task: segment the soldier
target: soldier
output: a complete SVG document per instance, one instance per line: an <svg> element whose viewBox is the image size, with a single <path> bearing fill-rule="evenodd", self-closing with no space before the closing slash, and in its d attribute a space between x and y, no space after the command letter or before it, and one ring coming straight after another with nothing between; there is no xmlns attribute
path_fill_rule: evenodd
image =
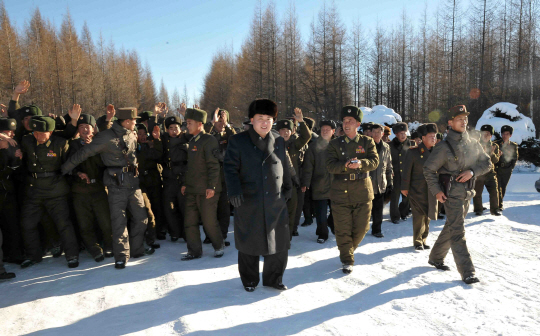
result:
<svg viewBox="0 0 540 336"><path fill-rule="evenodd" d="M96 262L104 261L104 257L112 257L112 234L110 213L105 186L103 183L103 175L105 168L99 154L89 158L77 166L72 172L73 177L71 189L73 197L73 203L79 229L82 240L88 251L92 256ZM72 139L69 143L68 157L70 157L83 147L92 142L96 125L96 121L93 116L86 114L81 114L78 121L78 131L80 138ZM98 243L94 227L96 221L101 230L103 239L103 249Z"/></svg>
<svg viewBox="0 0 540 336"><path fill-rule="evenodd" d="M417 147L413 147L408 150L404 160L401 185L401 191L403 195L409 198L412 210L413 222L413 246L418 251L431 248L426 242L429 232L430 219L436 220L438 212L436 197L429 192L423 171L424 164L428 159L431 153L433 147L436 143L437 125L433 123L430 123L419 126L417 135L421 136L422 141Z"/></svg>
<svg viewBox="0 0 540 336"><path fill-rule="evenodd" d="M229 246L230 242L226 240L230 221L231 210L227 195L227 190L223 168L223 161L227 149L229 138L237 133L236 132L229 123L229 113L225 110L217 108L213 116L212 121L205 125L205 131L217 139L219 146L218 158L220 165L220 177L222 190L219 196L217 212L217 217L222 234L225 246ZM206 236L205 243L210 243L210 239Z"/></svg>
<svg viewBox="0 0 540 336"><path fill-rule="evenodd" d="M295 222L295 226L298 227L302 213L304 213L304 222L300 225L304 227L310 226L313 222L314 210L314 206L312 196L312 189L307 189L299 195L303 194L303 198L298 197L298 204L296 214ZM316 122L313 118L305 117L304 116L304 120L307 126L311 133L311 138L307 145L303 149L304 151L302 160L302 164L300 168L300 179L303 175L303 168L305 156L309 148L320 136L314 132Z"/></svg>
<svg viewBox="0 0 540 336"><path fill-rule="evenodd" d="M100 132L111 128L113 124L117 119L115 115L115 109L113 105L109 104L107 107L106 114L100 117L96 120L96 126Z"/></svg>
<svg viewBox="0 0 540 336"><path fill-rule="evenodd" d="M414 141L415 145L415 146L419 146L422 141L422 139L420 134L417 129L416 131L413 131L411 135L411 140Z"/></svg>
<svg viewBox="0 0 540 336"><path fill-rule="evenodd" d="M464 222L470 204L470 200L474 195L474 176L486 174L489 170L490 164L489 156L484 151L478 142L470 139L467 132L468 114L465 105L459 105L449 109L448 122L450 128L446 140L435 146L424 165L424 174L430 192L437 197L437 201L445 204L447 217L445 225L431 251L429 258L429 264L441 270L450 270L448 266L443 263L450 247L452 249L454 260L464 283L471 284L479 281L475 274L475 270L466 244Z"/></svg>
<svg viewBox="0 0 540 336"><path fill-rule="evenodd" d="M241 279L246 291L250 292L254 291L259 282L259 265L260 255L264 256L263 285L282 290L287 289L282 280L286 268L290 243L289 220L286 202L291 196L292 186L284 138L275 135L271 132L272 124L278 113L277 106L273 101L266 99L258 99L250 104L248 111L252 126L247 130L231 137L224 162L224 168L230 202L235 208L234 221L235 245L238 250L238 266Z"/></svg>
<svg viewBox="0 0 540 336"><path fill-rule="evenodd" d="M187 110L185 115L189 133L192 137L188 144L188 158L185 184L181 189L182 194L185 195L185 217L184 222L186 239L188 247L188 253L181 259L185 261L201 258L203 252L199 226L199 218L201 218L203 226L211 241L214 249L214 257L219 258L224 255L224 247L222 234L217 219L217 206L221 190L219 158L219 145L216 139L204 131L204 125L206 121L207 113L201 109L192 108Z"/></svg>
<svg viewBox="0 0 540 336"><path fill-rule="evenodd" d="M110 129L100 132L92 141L73 154L62 166L62 173L66 174L90 157L100 154L102 160L107 169L104 175L104 183L107 188L111 220L113 243L113 251L116 269L124 269L131 255L135 258L155 253L154 249L150 247L145 249L144 244L144 236L147 224L147 214L139 184L136 151L137 144L134 129L138 118L136 108L120 108L115 114L117 118ZM129 208L132 218L129 234L128 233L126 212Z"/></svg>
<svg viewBox="0 0 540 336"><path fill-rule="evenodd" d="M22 210L22 217L21 222L23 237L27 258L20 266L25 268L41 261L42 257L38 226L44 212L50 215L60 235L66 258L69 267L74 268L78 267L79 248L73 225L70 219L67 196L70 189L66 179L60 173L60 167L67 157L68 141L53 134L55 123L54 118L35 116L29 121L34 134L25 135L21 143L21 147L26 163L27 170L30 175L26 182L26 198Z"/></svg>
<svg viewBox="0 0 540 336"><path fill-rule="evenodd" d="M393 190L391 195L390 208L390 212L391 222L395 224L399 224L400 218L405 221L408 215L410 207L408 198L405 195L401 194L401 177L403 160L407 151L415 143L407 139L408 124L401 122L396 124L391 128L396 137L389 143L391 151L393 171L394 171L393 186ZM401 196L401 203L399 202Z"/></svg>
<svg viewBox="0 0 540 336"><path fill-rule="evenodd" d="M7 262L12 262L20 264L24 260L23 256L22 239L19 222L19 217L18 204L16 194L16 187L13 180L14 172L21 166L22 153L18 144L12 139L17 128L16 120L11 118L0 118L0 228L6 240L0 250L3 249ZM0 272L2 271L0 265Z"/></svg>
<svg viewBox="0 0 540 336"><path fill-rule="evenodd" d="M383 141L387 143L390 142L389 136L391 135L391 131L390 127L386 126L384 126L384 134L382 140Z"/></svg>
<svg viewBox="0 0 540 336"><path fill-rule="evenodd" d="M171 241L175 242L181 237L185 239L184 229L185 203L185 196L181 193L181 189L185 184L185 175L187 171L187 144L189 137L181 129L182 122L180 118L176 116L171 116L165 119L164 124L166 132L163 136L164 153L163 160L163 192L164 212ZM161 240L165 239L165 227L157 228L157 238Z"/></svg>
<svg viewBox="0 0 540 336"><path fill-rule="evenodd" d="M481 135L480 142L486 154L490 156L491 162L492 164L489 172L484 175L478 176L475 183L475 195L473 199L474 209L475 214L479 216L483 214L482 194L485 185L486 189L488 190L490 203L490 211L493 216L501 216L499 209L499 191L495 166L499 162L500 152L498 145L492 142L491 139L494 133L494 128L490 125L483 125L481 128Z"/></svg>
<svg viewBox="0 0 540 336"><path fill-rule="evenodd" d="M371 214L373 219L372 230L372 235L378 238L383 238L384 236L381 229L383 217L383 212L385 196L393 190L393 173L390 149L389 145L382 140L384 130L382 126L378 124L374 124L371 129L372 138L373 138L379 158L379 164L375 170L370 171L370 175L373 187L374 194L374 198L372 202L372 207Z"/></svg>
<svg viewBox="0 0 540 336"><path fill-rule="evenodd" d="M369 137L358 134L357 130L362 120L363 114L357 106L344 106L341 111L341 117L343 121L343 129L346 134L329 142L326 165L329 172L334 175L330 193L331 205L333 214L336 240L340 254L340 259L343 265L343 271L346 275L352 272L354 263L354 252L363 239L368 230L373 198L373 186L368 173L377 168L379 160L374 141Z"/></svg>
<svg viewBox="0 0 540 336"><path fill-rule="evenodd" d="M517 143L510 141L510 139L513 133L513 126L505 125L501 127L501 139L495 142L499 147L501 154L499 161L496 166L497 177L499 189L499 210L504 211L503 201L508 183L510 179L511 175L519 157L518 147Z"/></svg>
<svg viewBox="0 0 540 336"><path fill-rule="evenodd" d="M149 140L148 130L146 124L137 124L137 156L139 172L139 179L141 191L145 200L145 207L148 213L148 222L146 234L146 244L155 249L161 246L155 242L156 238L156 230L163 228L162 205L162 182L159 164L163 155L163 144L160 137L160 126L154 123L152 133L152 138Z"/></svg>
<svg viewBox="0 0 540 336"><path fill-rule="evenodd" d="M295 107L294 114L295 112L294 121L288 120L281 120L276 123L276 130L279 132L280 136L284 138L287 149L295 171L296 178L293 179L293 184L295 187L292 192L292 198L288 201L289 221L289 228L291 236L298 236L298 233L296 225L296 213L298 206L298 197L302 197L304 196L300 188L300 170L303 158L304 148L311 138L311 132L304 121L301 109ZM295 127L294 123L298 123L297 127Z"/></svg>
<svg viewBox="0 0 540 336"><path fill-rule="evenodd" d="M328 208L330 196L330 188L332 181L332 175L327 171L326 164L327 148L329 143L333 138L336 126L335 122L328 120L321 121L321 135L315 141L310 144L306 154L303 167L302 184L302 192L306 192L309 188L315 204L315 210L317 225L316 233L318 236L317 242L323 244L328 238Z"/></svg>

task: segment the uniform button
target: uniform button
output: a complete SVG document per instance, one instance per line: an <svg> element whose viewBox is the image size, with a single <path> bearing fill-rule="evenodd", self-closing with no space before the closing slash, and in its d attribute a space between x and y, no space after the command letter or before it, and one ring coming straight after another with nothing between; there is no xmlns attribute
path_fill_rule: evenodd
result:
<svg viewBox="0 0 540 336"><path fill-rule="evenodd" d="M401 172L402 172L401 168L400 171Z"/></svg>
<svg viewBox="0 0 540 336"><path fill-rule="evenodd" d="M402 162L399 163L402 164Z"/></svg>
<svg viewBox="0 0 540 336"><path fill-rule="evenodd" d="M398 155L401 156L401 153Z"/></svg>
<svg viewBox="0 0 540 336"><path fill-rule="evenodd" d="M265 193L268 194L268 192Z"/></svg>
<svg viewBox="0 0 540 336"><path fill-rule="evenodd" d="M267 176L265 176L265 181L267 178Z"/></svg>
<svg viewBox="0 0 540 336"><path fill-rule="evenodd" d="M347 193L347 190L343 191L346 193Z"/></svg>

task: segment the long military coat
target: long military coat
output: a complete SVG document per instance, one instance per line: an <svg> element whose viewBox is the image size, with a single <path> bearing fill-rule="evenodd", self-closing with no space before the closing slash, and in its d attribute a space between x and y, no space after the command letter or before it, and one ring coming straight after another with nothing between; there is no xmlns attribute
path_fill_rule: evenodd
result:
<svg viewBox="0 0 540 336"><path fill-rule="evenodd" d="M236 249L249 255L271 255L289 249L290 245L289 221L286 200L291 197L292 185L290 172L287 166L287 157L285 143L282 137L276 137L271 131L263 141L251 127L248 131L237 134L230 138L224 161L224 168L228 197L243 195L244 200L240 207L235 209L234 228Z"/></svg>

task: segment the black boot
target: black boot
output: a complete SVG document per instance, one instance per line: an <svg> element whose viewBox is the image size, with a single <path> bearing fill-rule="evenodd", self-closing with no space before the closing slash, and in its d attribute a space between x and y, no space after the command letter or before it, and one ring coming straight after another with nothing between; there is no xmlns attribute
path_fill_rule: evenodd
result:
<svg viewBox="0 0 540 336"><path fill-rule="evenodd" d="M450 267L449 267L443 263L436 263L430 260L431 261L428 261L429 264L436 267L436 268L441 270L446 271L450 270Z"/></svg>
<svg viewBox="0 0 540 336"><path fill-rule="evenodd" d="M0 275L0 281L12 279L16 277L15 273L11 273L5 272L1 274Z"/></svg>

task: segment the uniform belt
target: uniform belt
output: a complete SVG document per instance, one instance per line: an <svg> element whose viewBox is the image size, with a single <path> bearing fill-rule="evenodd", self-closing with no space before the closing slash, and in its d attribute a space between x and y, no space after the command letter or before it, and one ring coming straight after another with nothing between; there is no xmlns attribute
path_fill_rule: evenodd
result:
<svg viewBox="0 0 540 336"><path fill-rule="evenodd" d="M172 167L175 167L180 166L185 164L185 161L174 162L170 162L170 161L166 163L166 167L170 169L172 169Z"/></svg>
<svg viewBox="0 0 540 336"><path fill-rule="evenodd" d="M52 172L47 172L33 173L29 173L30 176L34 178L43 178L57 176L61 175L60 172L61 171L54 171Z"/></svg>
<svg viewBox="0 0 540 336"><path fill-rule="evenodd" d="M137 167L135 166L130 165L125 167L119 167L123 170L121 171L125 173L129 172L136 173L137 169Z"/></svg>
<svg viewBox="0 0 540 336"><path fill-rule="evenodd" d="M345 180L353 181L354 180L361 180L366 178L370 175L367 173L352 173L350 174L338 174L338 177L342 178Z"/></svg>

